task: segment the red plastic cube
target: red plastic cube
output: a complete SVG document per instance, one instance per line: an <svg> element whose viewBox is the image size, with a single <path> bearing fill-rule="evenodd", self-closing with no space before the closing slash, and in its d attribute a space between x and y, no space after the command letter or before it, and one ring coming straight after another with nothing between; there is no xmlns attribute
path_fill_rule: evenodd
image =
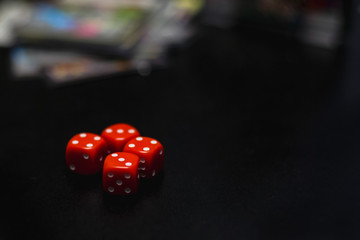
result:
<svg viewBox="0 0 360 240"><path fill-rule="evenodd" d="M70 170L76 173L86 175L94 174L100 172L102 168L104 160L108 153L108 147L106 142L101 136L91 133L80 133L71 138L67 145L66 152L66 163Z"/></svg>
<svg viewBox="0 0 360 240"><path fill-rule="evenodd" d="M119 123L110 126L106 128L102 131L101 136L105 139L108 144L109 148L111 152L120 152L122 151L125 144L131 139L140 135L139 131L134 127L128 124L123 123Z"/></svg>
<svg viewBox="0 0 360 240"><path fill-rule="evenodd" d="M132 194L136 192L138 188L139 177L138 170L139 162L140 158L136 155L131 153L121 152L116 152L107 156L104 163L103 172L103 187L105 191L111 194L116 195L127 195Z"/></svg>
<svg viewBox="0 0 360 240"><path fill-rule="evenodd" d="M135 154L140 157L139 170L140 176L144 178L149 178L153 177L159 173L162 169L164 161L164 149L161 143L155 139L147 137L136 137L127 142L123 150L123 151Z"/></svg>

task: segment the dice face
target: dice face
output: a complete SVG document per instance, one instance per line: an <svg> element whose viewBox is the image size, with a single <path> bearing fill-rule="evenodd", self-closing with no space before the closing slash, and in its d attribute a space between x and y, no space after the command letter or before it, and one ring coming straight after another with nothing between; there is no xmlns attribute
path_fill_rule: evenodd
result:
<svg viewBox="0 0 360 240"><path fill-rule="evenodd" d="M105 140L108 144L109 148L111 152L118 152L122 151L125 144L131 139L140 135L137 129L132 126L128 124L123 123L119 123L110 126L104 129L101 135Z"/></svg>
<svg viewBox="0 0 360 240"><path fill-rule="evenodd" d="M107 156L104 163L103 172L103 187L106 192L115 195L127 195L132 194L136 192L138 188L139 178L138 170L139 162L140 158L136 155L131 153L121 152L115 152Z"/></svg>
<svg viewBox="0 0 360 240"><path fill-rule="evenodd" d="M102 170L103 163L108 152L108 147L106 142L101 136L91 133L80 133L71 138L67 145L66 152L66 163L69 169L74 172L79 174L88 175L97 173Z"/></svg>
<svg viewBox="0 0 360 240"><path fill-rule="evenodd" d="M160 142L152 138L139 136L139 137L134 138L127 142L123 150L125 152L134 153L140 157L139 168L139 172L141 177L145 178L149 178L153 177L159 173L162 169L164 161L164 149Z"/></svg>

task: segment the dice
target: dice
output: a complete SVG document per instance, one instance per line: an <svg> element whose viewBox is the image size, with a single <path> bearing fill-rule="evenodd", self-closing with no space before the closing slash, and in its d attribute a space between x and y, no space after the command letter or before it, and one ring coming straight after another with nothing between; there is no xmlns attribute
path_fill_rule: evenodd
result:
<svg viewBox="0 0 360 240"><path fill-rule="evenodd" d="M71 171L78 174L86 175L95 174L102 171L102 181L103 189L108 193L112 195L129 195L137 193L140 177L147 178L151 178L155 176L162 170L164 162L164 149L161 143L155 139L141 136L138 130L134 127L128 124L122 123L118 123L105 128L100 135L86 132L78 134L71 138L66 147L66 164Z"/></svg>
<svg viewBox="0 0 360 240"><path fill-rule="evenodd" d="M71 138L67 145L66 150L66 163L70 170L76 173L85 175L89 175L97 173L102 170L103 162L108 153L108 146L105 140L101 136L91 133L80 133Z"/></svg>
<svg viewBox="0 0 360 240"><path fill-rule="evenodd" d="M105 139L108 144L109 148L111 152L120 152L122 151L125 144L130 140L135 137L140 136L140 134L138 130L134 127L128 124L123 123L119 123L110 126L106 128L102 131L101 136Z"/></svg>
<svg viewBox="0 0 360 240"><path fill-rule="evenodd" d="M139 137L134 138L127 142L123 150L125 152L133 153L140 157L139 166L139 173L141 177L145 178L149 178L153 177L161 171L163 166L164 160L164 148L160 142L152 138L139 136Z"/></svg>
<svg viewBox="0 0 360 240"><path fill-rule="evenodd" d="M139 179L138 169L140 158L136 155L132 153L122 152L116 152L107 156L104 162L103 173L103 187L105 191L111 194L116 195L128 195L137 192Z"/></svg>

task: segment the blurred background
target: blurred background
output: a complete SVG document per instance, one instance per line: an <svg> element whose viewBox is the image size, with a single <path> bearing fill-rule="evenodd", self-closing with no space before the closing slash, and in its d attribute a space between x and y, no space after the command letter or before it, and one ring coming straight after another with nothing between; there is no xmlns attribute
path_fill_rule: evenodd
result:
<svg viewBox="0 0 360 240"><path fill-rule="evenodd" d="M44 79L53 86L75 83L92 79L96 79L113 74L127 73L147 75L154 69L160 69L166 67L172 59L171 55L189 44L197 35L199 26L211 26L224 29L247 28L279 34L308 45L334 50L343 44L345 32L350 23L345 12L349 11L340 0L258 0L254 1L214 0L136 0L132 1L118 0L93 1L89 0L29 1L1 1L0 23L0 46L11 48L11 75L17 79L35 77Z"/></svg>

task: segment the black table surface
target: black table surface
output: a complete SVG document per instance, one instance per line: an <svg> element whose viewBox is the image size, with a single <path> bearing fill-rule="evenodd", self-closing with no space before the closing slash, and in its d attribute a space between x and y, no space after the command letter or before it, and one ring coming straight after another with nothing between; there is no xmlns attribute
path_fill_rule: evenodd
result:
<svg viewBox="0 0 360 240"><path fill-rule="evenodd" d="M2 50L1 108L0 159L1 212L0 239L15 239L25 236L35 239L359 239L359 202L360 166L359 155L359 105L355 98L350 102L342 98L349 89L355 90L344 78L345 55L338 52L303 45L289 38L275 34L246 30L233 31L214 29L203 29L191 44L174 58L167 69L156 71L146 77L131 75L60 88L49 88L38 80L17 82L10 79L8 73L7 50ZM158 139L165 147L165 163L163 173L154 179L141 182L139 192L131 197L112 197L103 192L100 174L86 177L72 174L65 165L65 150L68 140L78 132L100 133L106 126L120 122L128 123L138 128L142 135Z"/></svg>

